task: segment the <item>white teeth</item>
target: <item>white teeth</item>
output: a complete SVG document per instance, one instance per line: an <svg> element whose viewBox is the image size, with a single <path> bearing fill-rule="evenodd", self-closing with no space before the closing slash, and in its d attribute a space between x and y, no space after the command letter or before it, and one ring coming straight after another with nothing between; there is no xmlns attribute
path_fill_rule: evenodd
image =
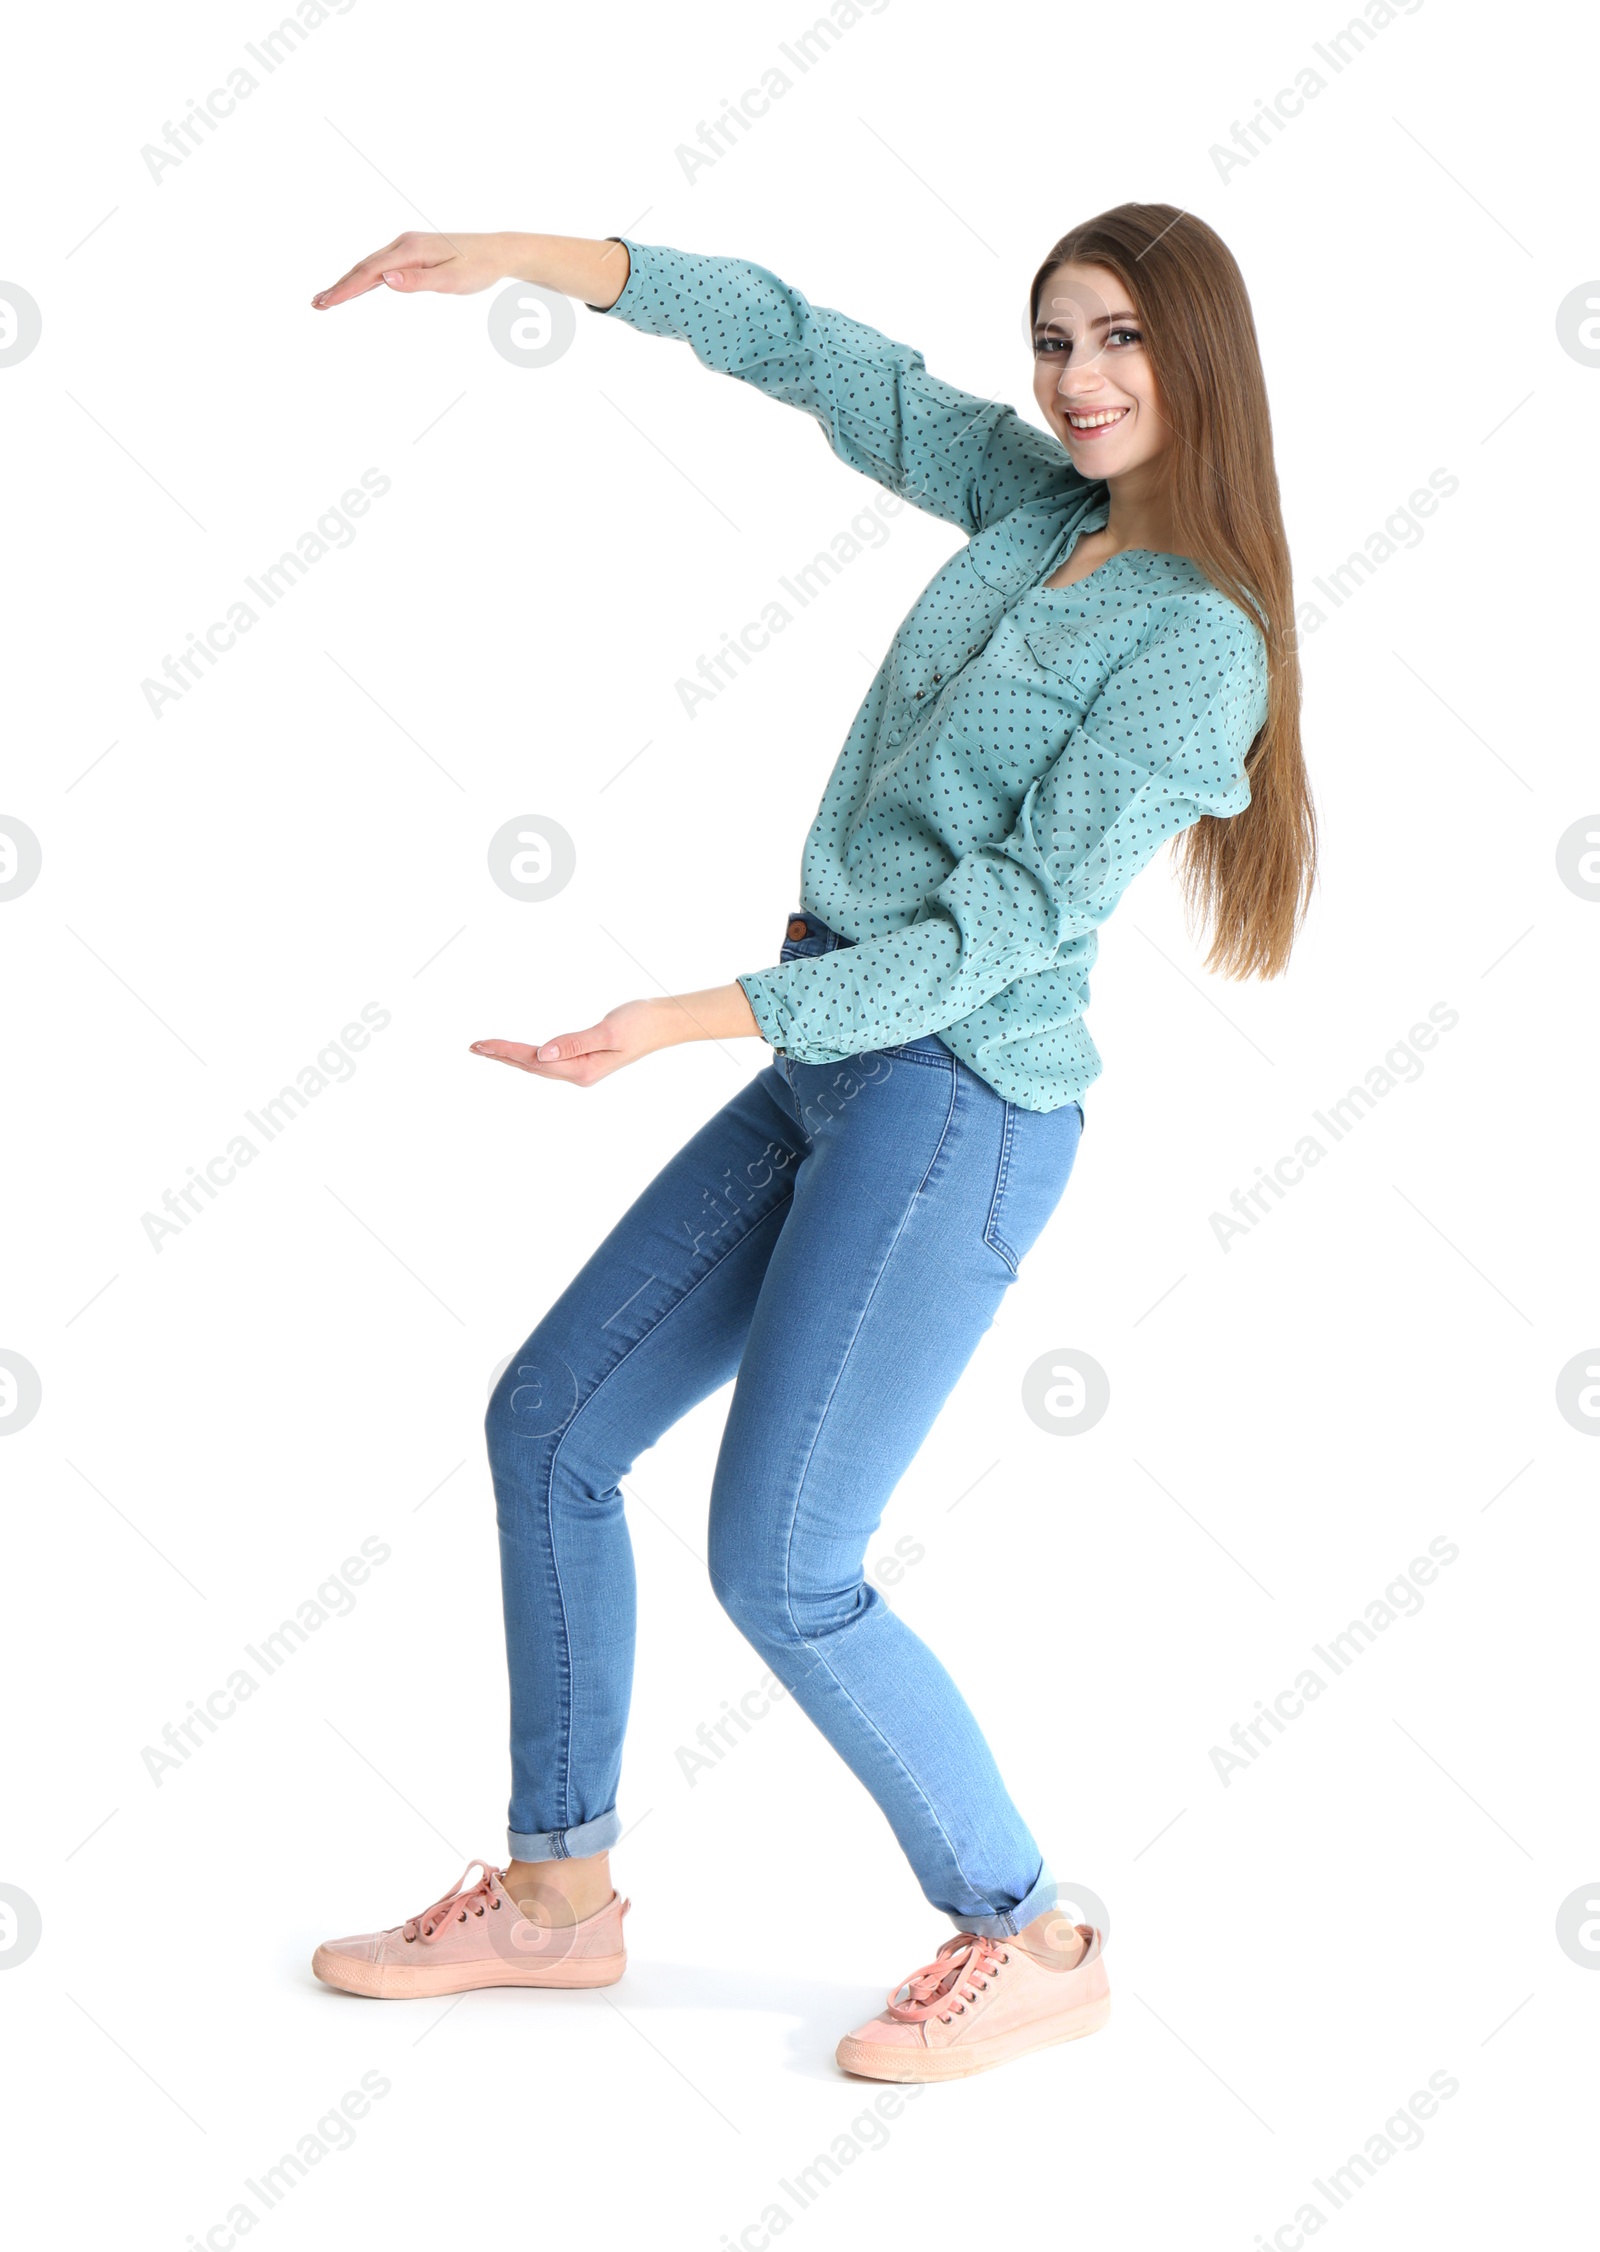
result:
<svg viewBox="0 0 1600 2252"><path fill-rule="evenodd" d="M1069 413L1069 419L1073 427L1083 429L1102 426L1122 419L1127 410L1121 409L1100 412L1092 415L1082 416Z"/></svg>

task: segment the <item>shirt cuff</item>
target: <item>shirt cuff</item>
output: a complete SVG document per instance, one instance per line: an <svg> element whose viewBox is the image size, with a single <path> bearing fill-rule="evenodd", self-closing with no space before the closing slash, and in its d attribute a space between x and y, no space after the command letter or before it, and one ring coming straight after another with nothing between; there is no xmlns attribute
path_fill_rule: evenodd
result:
<svg viewBox="0 0 1600 2252"><path fill-rule="evenodd" d="M629 271L619 296L608 306L597 306L585 300L586 308L602 316L620 314L622 318L629 319L634 313L643 290L637 285L641 260L646 254L640 246L621 236L609 235L603 240L621 245L627 254Z"/></svg>
<svg viewBox="0 0 1600 2252"><path fill-rule="evenodd" d="M766 983L766 973L741 974L736 981L744 992L763 1037L776 1054L785 1053L785 1043L789 1035L792 1013L787 1005Z"/></svg>

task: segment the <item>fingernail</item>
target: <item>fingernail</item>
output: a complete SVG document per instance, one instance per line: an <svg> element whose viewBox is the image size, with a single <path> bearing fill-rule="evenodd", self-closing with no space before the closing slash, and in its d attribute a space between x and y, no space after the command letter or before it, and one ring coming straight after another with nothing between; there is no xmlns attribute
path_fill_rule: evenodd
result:
<svg viewBox="0 0 1600 2252"><path fill-rule="evenodd" d="M397 285L402 281L402 274L397 270L384 273L382 278L386 284Z"/></svg>
<svg viewBox="0 0 1600 2252"><path fill-rule="evenodd" d="M557 1043L551 1042L545 1044L537 1050L537 1060L541 1062L551 1062L559 1060L559 1047Z"/></svg>

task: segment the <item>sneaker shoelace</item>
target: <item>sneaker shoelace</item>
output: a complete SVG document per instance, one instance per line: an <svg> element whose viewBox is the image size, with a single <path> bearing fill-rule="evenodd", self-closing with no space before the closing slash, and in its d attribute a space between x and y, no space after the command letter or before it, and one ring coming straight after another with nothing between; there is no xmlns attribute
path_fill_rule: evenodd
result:
<svg viewBox="0 0 1600 2252"><path fill-rule="evenodd" d="M963 1931L944 1944L933 1961L914 1972L888 1995L888 2015L902 2023L921 2023L937 2015L942 2023L966 2009L1010 1958L1006 1944L983 1935Z"/></svg>
<svg viewBox="0 0 1600 2252"><path fill-rule="evenodd" d="M499 1910L500 1902L492 1888L497 1871L484 1861L470 1862L456 1888L403 1925L402 1934L406 1942L431 1942L453 1921L465 1921L469 1913L482 1917L488 1909ZM484 1871L481 1879L469 1886L466 1881L474 1867Z"/></svg>

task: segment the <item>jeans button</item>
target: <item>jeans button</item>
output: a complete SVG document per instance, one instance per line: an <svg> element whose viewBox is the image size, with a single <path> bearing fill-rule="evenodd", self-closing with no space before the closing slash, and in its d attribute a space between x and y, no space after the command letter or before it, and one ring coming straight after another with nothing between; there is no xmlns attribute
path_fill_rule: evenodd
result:
<svg viewBox="0 0 1600 2252"><path fill-rule="evenodd" d="M787 934L788 938L792 941L802 940L808 936L809 926L803 919L795 918L788 923Z"/></svg>

